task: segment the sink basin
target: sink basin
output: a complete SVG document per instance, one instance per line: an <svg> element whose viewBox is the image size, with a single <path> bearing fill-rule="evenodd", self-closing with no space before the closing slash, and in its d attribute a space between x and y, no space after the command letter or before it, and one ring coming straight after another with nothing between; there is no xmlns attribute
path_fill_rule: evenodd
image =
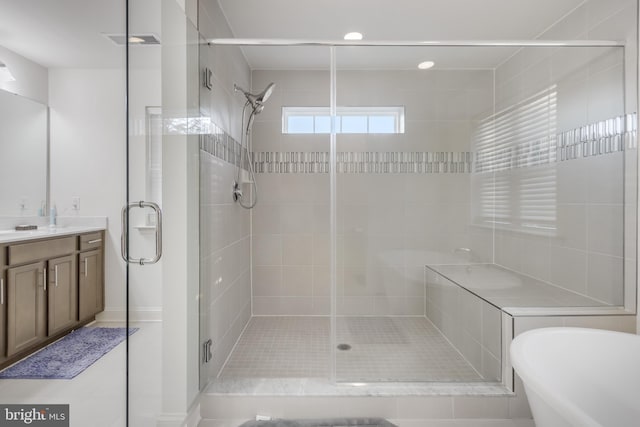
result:
<svg viewBox="0 0 640 427"><path fill-rule="evenodd" d="M639 425L640 411L640 336L626 333L580 328L544 328L529 331L517 336L512 343L510 351L513 367L523 381L535 422L537 427L562 427L567 426L584 427L611 426L622 427Z"/></svg>

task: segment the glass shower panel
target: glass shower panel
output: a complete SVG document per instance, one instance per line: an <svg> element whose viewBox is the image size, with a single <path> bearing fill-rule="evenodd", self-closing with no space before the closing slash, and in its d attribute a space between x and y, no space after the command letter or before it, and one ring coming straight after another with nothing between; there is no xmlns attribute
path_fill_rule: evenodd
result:
<svg viewBox="0 0 640 427"><path fill-rule="evenodd" d="M202 310L201 341L213 340L212 360L200 366L205 379L221 383L238 378L329 378L331 374L331 320L329 158L330 122L330 95L329 49L325 47L243 47L246 58L257 58L270 69L250 70L239 48L201 45L201 68L211 68L214 90L201 89L200 114L210 119L215 133L203 137L200 150L201 233L200 248ZM248 104L243 121L243 107L248 99L242 92L233 90L235 83L251 94L259 94L273 82L274 87L262 110L251 119L252 106ZM244 209L232 200L233 181L238 178L238 166L244 197L253 198L256 184L258 201L252 210ZM251 177L247 163L240 163L240 154L248 144L255 179ZM233 157L223 159L220 154L230 151ZM215 150L223 144L228 150Z"/></svg>
<svg viewBox="0 0 640 427"><path fill-rule="evenodd" d="M503 291L475 289L498 306L527 307L620 306L624 304L624 280L625 150L636 150L627 126L633 120L625 115L624 49L620 48L571 47L551 48L528 47L523 49L496 69L495 88L496 113L480 123L472 139L476 162L473 175L472 210L474 224L492 227L495 233L494 264L500 267L481 274L494 274L495 283L510 276L521 284L516 287L505 287ZM628 202L635 203L635 196L627 191ZM636 218L631 204L627 205L628 213ZM636 250L628 247L633 257Z"/></svg>
<svg viewBox="0 0 640 427"><path fill-rule="evenodd" d="M466 323L481 328L482 304L499 320L499 310L453 284L453 304L439 304L438 309L448 308L445 317L458 322L451 332L428 312L425 266L435 264L462 264L491 261L491 233L471 228L471 174L473 165L472 136L479 119L493 115L493 71L487 64L505 49L459 48L348 47L337 50L337 122L344 126L337 129L337 186L338 262L336 377L338 381L372 382L377 381L493 381L499 379L500 351L494 350L495 369L485 376L481 368L481 351L472 344L482 342L479 328L475 335L463 327ZM431 70L418 70L418 63L432 59L437 65ZM499 343L501 322L495 321L494 337ZM473 347L473 358L465 351Z"/></svg>

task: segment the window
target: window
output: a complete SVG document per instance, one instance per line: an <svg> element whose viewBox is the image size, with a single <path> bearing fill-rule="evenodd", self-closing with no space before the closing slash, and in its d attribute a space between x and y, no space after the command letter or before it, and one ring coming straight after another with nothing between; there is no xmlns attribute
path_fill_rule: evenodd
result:
<svg viewBox="0 0 640 427"><path fill-rule="evenodd" d="M395 134L404 133L404 107L338 107L336 118L336 133L351 134ZM283 107L282 122L282 132L286 134L329 134L331 130L330 108L326 107Z"/></svg>
<svg viewBox="0 0 640 427"><path fill-rule="evenodd" d="M481 224L495 225L499 227L539 233L554 234L556 227L556 147L555 143L556 129L556 110L557 96L556 87L552 86L522 102L504 110L480 122L478 126L474 142L477 155L476 170L474 176L476 196L480 199L475 204L475 222Z"/></svg>

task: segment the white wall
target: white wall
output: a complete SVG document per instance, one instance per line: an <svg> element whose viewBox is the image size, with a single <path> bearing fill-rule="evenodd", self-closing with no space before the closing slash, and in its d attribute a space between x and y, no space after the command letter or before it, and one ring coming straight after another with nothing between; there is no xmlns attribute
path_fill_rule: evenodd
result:
<svg viewBox="0 0 640 427"><path fill-rule="evenodd" d="M51 203L57 205L58 215L73 215L71 208L72 197L77 196L81 198L79 216L106 216L108 220L105 247L105 311L123 311L125 306L126 289L124 264L120 255L120 233L121 227L120 210L125 200L125 156L126 118L124 109L125 79L124 69L101 70L97 69L54 69L49 72L49 97L51 109Z"/></svg>
<svg viewBox="0 0 640 427"><path fill-rule="evenodd" d="M7 65L16 81L8 82L0 82L0 89L29 98L46 105L48 102L48 72L46 68L10 50L0 46L0 61Z"/></svg>

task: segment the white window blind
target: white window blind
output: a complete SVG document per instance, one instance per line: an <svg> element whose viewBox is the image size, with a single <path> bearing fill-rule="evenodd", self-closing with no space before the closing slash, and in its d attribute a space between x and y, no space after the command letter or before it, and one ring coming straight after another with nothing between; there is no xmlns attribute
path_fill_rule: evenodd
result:
<svg viewBox="0 0 640 427"><path fill-rule="evenodd" d="M556 138L557 93L555 85L517 104L483 120L478 125L474 140L477 159L474 179L476 184L475 222L482 224L494 224L500 227L524 230L537 230L541 232L553 233L556 227Z"/></svg>

